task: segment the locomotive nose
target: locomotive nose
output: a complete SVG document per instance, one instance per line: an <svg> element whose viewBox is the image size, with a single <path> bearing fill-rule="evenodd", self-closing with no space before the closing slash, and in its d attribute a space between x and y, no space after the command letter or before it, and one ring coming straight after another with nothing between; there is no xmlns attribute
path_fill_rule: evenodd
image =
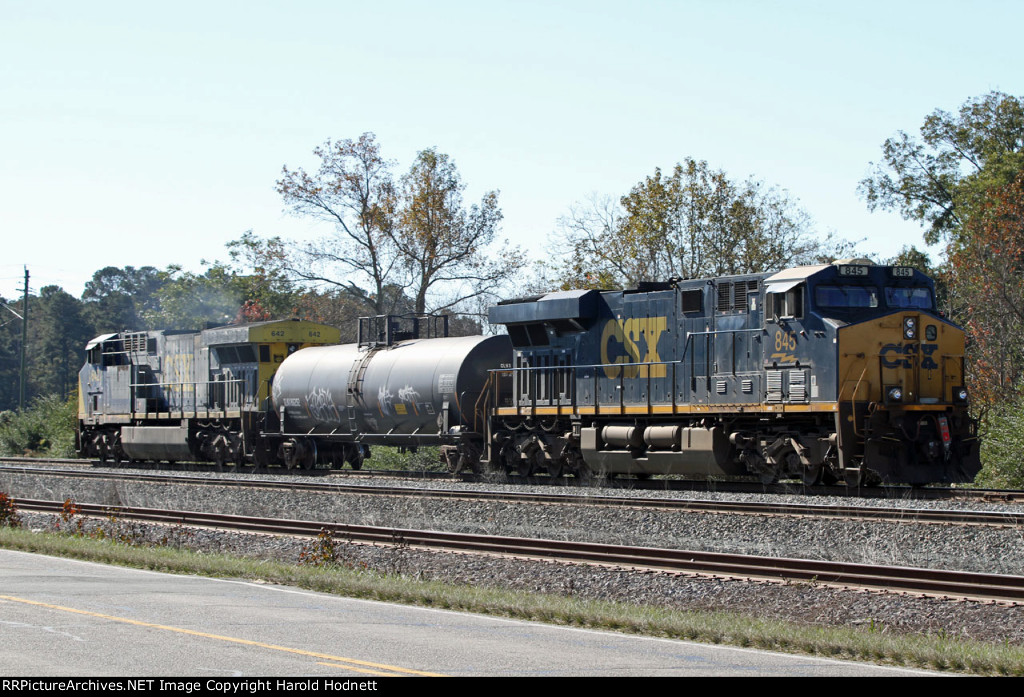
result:
<svg viewBox="0 0 1024 697"><path fill-rule="evenodd" d="M946 326L934 317L915 312L904 312L877 320L880 395L877 400L891 407L917 405L966 404L966 391L963 386L963 337L960 331L953 332L945 331Z"/></svg>

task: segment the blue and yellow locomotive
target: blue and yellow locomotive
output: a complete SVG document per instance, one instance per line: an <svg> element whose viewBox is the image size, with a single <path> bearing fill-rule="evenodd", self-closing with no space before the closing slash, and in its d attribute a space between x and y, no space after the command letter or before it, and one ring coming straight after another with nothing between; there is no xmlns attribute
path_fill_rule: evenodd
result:
<svg viewBox="0 0 1024 697"><path fill-rule="evenodd" d="M566 291L502 303L490 309L490 322L507 326L514 348L510 393L494 389L484 458L512 472L589 473L677 474L701 477L756 475L766 482L797 477L809 484L821 482L968 482L981 470L976 423L969 415L964 366L965 334L937 311L933 281L912 268L854 260L761 274L649 284L628 291Z"/></svg>

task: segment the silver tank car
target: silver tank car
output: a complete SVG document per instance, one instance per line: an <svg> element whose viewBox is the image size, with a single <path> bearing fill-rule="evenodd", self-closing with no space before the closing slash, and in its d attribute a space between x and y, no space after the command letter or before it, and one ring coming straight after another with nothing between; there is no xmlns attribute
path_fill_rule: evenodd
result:
<svg viewBox="0 0 1024 697"><path fill-rule="evenodd" d="M369 348L354 344L310 348L294 353L283 362L275 375L272 393L274 409L281 421L282 432L383 444L429 443L427 436L436 437L458 427L464 430L482 431L484 427L474 409L489 377L488 371L507 366L512 350L509 338L505 335L484 337L474 336L407 340L387 346Z"/></svg>

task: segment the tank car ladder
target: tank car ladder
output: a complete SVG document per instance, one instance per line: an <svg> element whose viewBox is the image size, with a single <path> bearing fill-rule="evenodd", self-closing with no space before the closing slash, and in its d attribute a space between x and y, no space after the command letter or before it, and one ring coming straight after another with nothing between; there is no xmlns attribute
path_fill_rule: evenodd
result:
<svg viewBox="0 0 1024 697"><path fill-rule="evenodd" d="M355 434L359 432L356 414L356 409L361 398L364 379L367 368L373 355L379 348L371 347L362 358L352 364L348 378L346 399L347 413L350 429L350 433Z"/></svg>

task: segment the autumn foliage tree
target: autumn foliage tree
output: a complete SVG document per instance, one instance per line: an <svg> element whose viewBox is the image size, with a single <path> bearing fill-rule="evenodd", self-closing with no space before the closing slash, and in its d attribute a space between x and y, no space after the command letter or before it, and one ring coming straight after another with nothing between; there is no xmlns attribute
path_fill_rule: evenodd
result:
<svg viewBox="0 0 1024 697"><path fill-rule="evenodd" d="M968 356L969 383L978 415L982 417L982 458L984 467L977 480L979 485L997 488L1019 488L1024 486L1024 469L1020 455L1024 440L1024 346L1021 341L1024 331L1024 180L1022 175L1016 181L990 191L985 202L973 212L957 242L949 246L948 257L950 288L956 314L966 326L970 337Z"/></svg>
<svg viewBox="0 0 1024 697"><path fill-rule="evenodd" d="M963 321L971 337L970 358L971 383L975 402L986 408L1013 398L1024 389L1024 304L1024 175L1012 183L993 190L965 225L965 233L948 249L949 284L955 315Z"/></svg>
<svg viewBox="0 0 1024 697"><path fill-rule="evenodd" d="M369 284L375 313L384 314L393 311L384 288L391 282L399 261L393 240L397 206L395 186L391 170L393 163L383 158L373 133L365 133L356 140L328 141L313 151L321 162L315 173L284 167L276 188L292 214L328 223L332 232L313 241L293 244L280 260L283 268L295 279L335 287L343 292L360 294L363 286Z"/></svg>
<svg viewBox="0 0 1024 697"><path fill-rule="evenodd" d="M486 192L479 203L467 206L464 201L465 186L451 157L430 148L418 153L409 171L396 182L392 172L394 163L384 158L373 133L365 133L357 140L329 141L314 151L321 163L315 173L285 167L276 188L292 213L331 224L332 232L315 240L291 245L282 266L296 280L333 288L370 304L377 315L400 311L410 302L415 312L450 311L492 292L516 272L516 265L507 263L516 250L491 251L502 216L496 191Z"/></svg>
<svg viewBox="0 0 1024 697"><path fill-rule="evenodd" d="M508 249L492 256L487 253L488 247L494 243L502 216L496 191L486 192L479 203L466 208L463 199L465 186L454 164L448 156L433 149L420 151L401 185L401 207L392 238L408 278L415 311L422 314L430 307L435 310L448 310L496 289L501 283L514 275L517 265L508 262L515 257Z"/></svg>

